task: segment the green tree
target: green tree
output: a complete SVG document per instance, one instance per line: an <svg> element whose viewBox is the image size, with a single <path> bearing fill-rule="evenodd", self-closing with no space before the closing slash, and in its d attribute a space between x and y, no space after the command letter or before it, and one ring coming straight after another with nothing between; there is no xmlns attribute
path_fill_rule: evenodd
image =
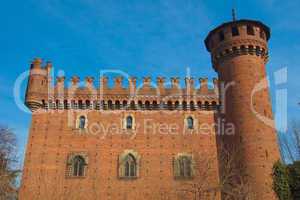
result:
<svg viewBox="0 0 300 200"><path fill-rule="evenodd" d="M300 199L300 161L298 161L288 166L289 172L289 184L290 186L293 199Z"/></svg>
<svg viewBox="0 0 300 200"><path fill-rule="evenodd" d="M278 161L274 164L273 171L273 188L279 199L280 200L291 200L292 198L289 183L289 172L287 166L282 163L283 162Z"/></svg>

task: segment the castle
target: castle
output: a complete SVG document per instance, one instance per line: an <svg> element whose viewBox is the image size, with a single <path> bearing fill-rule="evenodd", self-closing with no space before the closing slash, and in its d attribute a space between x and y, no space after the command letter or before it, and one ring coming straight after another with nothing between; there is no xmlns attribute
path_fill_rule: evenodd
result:
<svg viewBox="0 0 300 200"><path fill-rule="evenodd" d="M274 125L266 123L264 119L272 119L272 110L268 87L256 89L266 77L265 65L268 59L268 41L270 37L270 29L260 21L246 20L236 20L223 24L211 31L205 40L206 48L211 54L213 68L218 74L218 79L214 79L210 87L207 78L200 78L200 87L195 87L194 79L190 77L185 78L185 87L181 89L178 77L171 78L171 86L166 88L164 77L158 77L154 85L150 77L145 77L141 87L137 87L137 78L128 76L125 80L121 77L115 77L113 88L108 86L108 77L100 76L100 87L94 87L92 76L86 78L84 87L79 86L80 79L76 76L72 77L70 86L66 87L64 77L57 77L55 86L51 85L51 62L44 64L41 59L35 59L31 65L25 103L32 112L32 119L26 153L21 187L19 196L21 200L38 199L104 199L119 200L134 199L138 200L179 199L223 199L223 193L219 187L222 174L222 158L221 144L230 147L236 147L241 158L236 165L242 166L240 173L246 176L255 199L276 200L275 194L272 189L272 166L280 158ZM123 81L127 81L129 85L124 88Z"/></svg>

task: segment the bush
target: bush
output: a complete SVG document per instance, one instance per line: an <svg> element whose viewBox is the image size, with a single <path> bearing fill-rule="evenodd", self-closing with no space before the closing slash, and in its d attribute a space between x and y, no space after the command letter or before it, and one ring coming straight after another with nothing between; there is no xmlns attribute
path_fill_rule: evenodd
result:
<svg viewBox="0 0 300 200"><path fill-rule="evenodd" d="M274 164L273 169L273 188L279 199L280 200L291 200L292 198L291 192L289 184L290 180L289 179L289 171L286 165L285 165L279 161L278 161Z"/></svg>
<svg viewBox="0 0 300 200"><path fill-rule="evenodd" d="M300 161L298 161L288 166L289 174L289 183L291 191L291 196L292 194L293 199L300 199Z"/></svg>

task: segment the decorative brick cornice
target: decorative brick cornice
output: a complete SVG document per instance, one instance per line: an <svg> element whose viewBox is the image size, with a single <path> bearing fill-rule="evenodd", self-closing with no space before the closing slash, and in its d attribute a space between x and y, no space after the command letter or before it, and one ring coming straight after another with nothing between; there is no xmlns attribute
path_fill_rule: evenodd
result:
<svg viewBox="0 0 300 200"><path fill-rule="evenodd" d="M264 63L267 63L269 56L268 49L264 46L266 45L260 45L259 42L256 43L252 41L252 43L250 42L241 40L241 41L227 45L222 45L222 47L212 53L212 58L213 66L217 71L216 66L220 65L224 60L229 59L236 56L245 55L251 55L259 57L264 60Z"/></svg>

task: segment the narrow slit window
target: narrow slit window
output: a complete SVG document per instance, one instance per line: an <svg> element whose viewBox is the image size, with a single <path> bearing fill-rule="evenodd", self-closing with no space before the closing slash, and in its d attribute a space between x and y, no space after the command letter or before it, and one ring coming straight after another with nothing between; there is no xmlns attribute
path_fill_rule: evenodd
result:
<svg viewBox="0 0 300 200"><path fill-rule="evenodd" d="M66 100L64 100L64 108L67 109L68 109L68 101Z"/></svg>
<svg viewBox="0 0 300 200"><path fill-rule="evenodd" d="M219 32L219 37L220 41L224 41L225 40L225 36L223 31Z"/></svg>
<svg viewBox="0 0 300 200"><path fill-rule="evenodd" d="M260 30L260 38L264 39L265 41L266 37L265 32L262 30Z"/></svg>
<svg viewBox="0 0 300 200"><path fill-rule="evenodd" d="M254 28L253 26L249 26L248 24L247 29L247 34L250 35L255 35Z"/></svg>
<svg viewBox="0 0 300 200"><path fill-rule="evenodd" d="M86 120L85 116L80 116L79 121L79 129L85 129L86 124Z"/></svg>
<svg viewBox="0 0 300 200"><path fill-rule="evenodd" d="M233 28L232 26L232 36L238 36L239 34L239 32L238 27L234 26Z"/></svg>
<svg viewBox="0 0 300 200"><path fill-rule="evenodd" d="M189 129L193 129L194 127L194 119L192 117L188 117L187 120L187 128Z"/></svg>
<svg viewBox="0 0 300 200"><path fill-rule="evenodd" d="M126 121L126 129L132 129L133 125L133 120L132 116L127 116Z"/></svg>

